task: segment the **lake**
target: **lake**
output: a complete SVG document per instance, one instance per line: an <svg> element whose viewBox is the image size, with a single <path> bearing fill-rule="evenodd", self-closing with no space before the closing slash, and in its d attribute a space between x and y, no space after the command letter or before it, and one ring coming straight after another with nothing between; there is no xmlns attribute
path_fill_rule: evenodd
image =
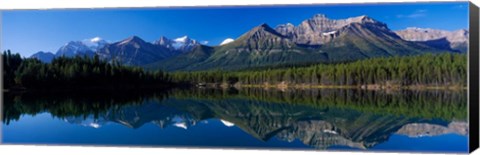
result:
<svg viewBox="0 0 480 155"><path fill-rule="evenodd" d="M91 145L110 146L173 147L237 148L303 150L347 150L370 151L420 152L439 152L468 153L467 95L466 91L437 90L371 90L349 89L305 89L283 90L254 88L232 89L216 89L198 88L155 91L89 92L48 92L4 93L2 143L9 144Z"/></svg>

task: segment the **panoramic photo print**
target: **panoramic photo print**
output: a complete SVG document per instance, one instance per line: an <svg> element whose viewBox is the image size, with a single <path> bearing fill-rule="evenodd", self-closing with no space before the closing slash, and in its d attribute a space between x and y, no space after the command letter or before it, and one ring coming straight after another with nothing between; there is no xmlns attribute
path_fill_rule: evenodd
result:
<svg viewBox="0 0 480 155"><path fill-rule="evenodd" d="M429 3L393 3L238 6L78 9L20 10L2 10L1 15L1 46L3 69L2 144L111 146L142 147L233 148L255 149L363 151L468 153L468 138L469 134L467 94L469 22L469 2L433 2Z"/></svg>

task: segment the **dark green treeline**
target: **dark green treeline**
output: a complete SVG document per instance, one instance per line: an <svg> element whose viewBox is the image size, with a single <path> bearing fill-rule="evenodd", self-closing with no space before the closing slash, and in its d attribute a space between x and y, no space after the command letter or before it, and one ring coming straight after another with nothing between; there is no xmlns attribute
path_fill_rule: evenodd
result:
<svg viewBox="0 0 480 155"><path fill-rule="evenodd" d="M50 63L43 63L35 59L23 59L17 54L11 54L9 50L3 53L3 65L5 66L3 71L5 88L19 87L24 88L43 88L47 89L61 87L69 88L90 87L100 88L123 87L127 88L144 86L155 87L177 84L183 84L192 85L200 83L218 83L249 85L262 85L267 84L272 85L281 84L293 85L297 84L316 85L351 86L372 85L415 86L441 86L466 87L467 79L467 60L465 54L428 54L416 56L402 57L375 58L346 63L332 64L321 64L305 67L298 67L263 69L259 70L225 71L217 70L213 71L181 72L165 73L161 71L146 71L140 67L122 66L118 64L102 61L96 56L92 58L84 57L67 58L63 57L56 58Z"/></svg>
<svg viewBox="0 0 480 155"><path fill-rule="evenodd" d="M160 71L150 72L145 72L142 68L136 67L122 66L115 63L109 63L99 60L98 55L92 58L86 57L78 57L72 58L60 57L56 58L50 63L43 63L36 59L22 59L19 54L13 54L9 51L3 52L3 65L5 66L3 72L5 87L6 89L13 88L19 88L28 89L32 88L37 89L64 88L98 88L102 89L111 88L118 88L153 87L165 87L172 84L169 80L168 75Z"/></svg>
<svg viewBox="0 0 480 155"><path fill-rule="evenodd" d="M404 86L420 85L439 86L466 86L467 78L467 60L465 54L448 54L428 54L416 56L402 57L375 58L347 63L331 64L320 64L307 67L296 67L277 69L251 70L239 71L210 71L188 72L176 72L171 74L173 81L177 82L196 83L226 83L233 84L237 83L241 84L258 85L267 83L272 84L278 84L282 82L289 84L333 85L341 85L390 84Z"/></svg>

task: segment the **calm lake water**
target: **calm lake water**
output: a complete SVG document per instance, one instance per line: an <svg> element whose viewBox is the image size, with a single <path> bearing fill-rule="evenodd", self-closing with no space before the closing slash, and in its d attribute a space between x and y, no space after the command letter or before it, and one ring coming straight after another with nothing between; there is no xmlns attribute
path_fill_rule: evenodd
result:
<svg viewBox="0 0 480 155"><path fill-rule="evenodd" d="M467 94L463 91L374 91L347 89L294 90L234 89L224 90L214 89L194 89L148 92L89 92L5 94L3 117L2 142L9 144L38 144L83 145L178 147L239 148L267 149L338 150L428 152L447 152L466 153L468 149Z"/></svg>

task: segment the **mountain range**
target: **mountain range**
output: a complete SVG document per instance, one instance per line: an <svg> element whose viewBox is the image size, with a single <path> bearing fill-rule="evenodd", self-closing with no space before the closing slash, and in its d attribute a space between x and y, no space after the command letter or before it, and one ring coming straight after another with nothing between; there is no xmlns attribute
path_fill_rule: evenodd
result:
<svg viewBox="0 0 480 155"><path fill-rule="evenodd" d="M158 40L151 43L143 40L137 36L132 36L128 38L117 42L110 43L99 37L97 37L80 41L71 41L60 47L55 53L40 51L29 57L36 58L44 62L49 62L56 57L66 57L85 56L92 57L97 54L99 57L112 62L114 61L126 65L142 65L146 63L149 63L160 60L166 57L169 57L190 51L196 46L201 44L187 36L174 39L169 39L163 36Z"/></svg>
<svg viewBox="0 0 480 155"><path fill-rule="evenodd" d="M468 39L469 33L466 29L462 29L454 31L439 30L428 28L421 28L411 27L404 30L395 31L402 39L415 42L424 43L431 46L441 47L446 49L451 48L449 49L457 50L463 52L467 52L468 46Z"/></svg>
<svg viewBox="0 0 480 155"><path fill-rule="evenodd" d="M98 50L108 44L108 42L98 37L94 37L96 38L87 39L80 41L71 41L67 43L62 46L54 53L41 51L36 53L29 57L34 58L36 58L43 62L50 62L56 57L61 57L63 56L68 57L83 56L85 55L90 57L95 55Z"/></svg>
<svg viewBox="0 0 480 155"><path fill-rule="evenodd" d="M278 25L274 28L264 23L251 29L235 39L228 38L218 46L207 46L185 36L175 39L170 39L163 36L152 42L147 42L136 36L132 36L126 39L117 42L109 43L99 38L92 39L85 41L73 41L66 44L59 49L54 57L85 55L89 56L98 55L101 59L126 65L140 66L151 70L160 69L169 71L186 70L184 71L219 69L226 70L289 65L302 65L318 63L331 63L353 61L367 58L397 56L404 56L428 53L452 52L459 53L466 52L468 43L468 30L451 31L416 28L394 31L390 30L386 24L364 15L345 19L330 19L322 14L317 14L296 26L290 23ZM40 52L31 56L48 63L52 58L51 54Z"/></svg>

